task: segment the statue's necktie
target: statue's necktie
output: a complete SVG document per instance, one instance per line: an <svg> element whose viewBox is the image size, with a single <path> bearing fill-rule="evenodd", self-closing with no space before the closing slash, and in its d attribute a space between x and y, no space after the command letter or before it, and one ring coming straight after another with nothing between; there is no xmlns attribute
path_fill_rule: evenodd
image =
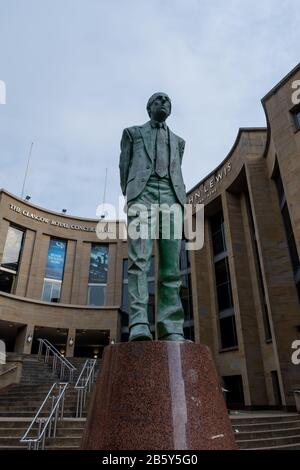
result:
<svg viewBox="0 0 300 470"><path fill-rule="evenodd" d="M169 157L168 152L168 148L166 140L166 132L164 129L162 124L158 124L156 143L156 160L155 171L159 177L163 177L167 175L168 171Z"/></svg>

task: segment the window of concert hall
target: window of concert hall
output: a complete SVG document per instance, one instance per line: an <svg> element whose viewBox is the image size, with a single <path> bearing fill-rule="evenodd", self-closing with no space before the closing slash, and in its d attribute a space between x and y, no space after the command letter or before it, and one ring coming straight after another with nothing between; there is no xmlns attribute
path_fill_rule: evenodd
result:
<svg viewBox="0 0 300 470"><path fill-rule="evenodd" d="M14 226L10 225L8 229L6 240L3 253L3 256L0 268L0 291L11 293L15 292L16 283L20 262L21 257L24 238L24 231L21 229Z"/></svg>
<svg viewBox="0 0 300 470"><path fill-rule="evenodd" d="M212 243L214 258L214 265L216 289L218 303L219 317L219 326L221 350L236 348L238 345L234 308L228 259L225 235L223 212L219 210L210 220Z"/></svg>
<svg viewBox="0 0 300 470"><path fill-rule="evenodd" d="M291 111L291 112L294 122L296 130L299 130L300 128L300 105L296 105Z"/></svg>
<svg viewBox="0 0 300 470"><path fill-rule="evenodd" d="M88 305L100 306L104 306L106 302L107 279L108 271L108 254L109 246L104 244L92 244L91 248L90 261L89 273L88 288Z"/></svg>
<svg viewBox="0 0 300 470"><path fill-rule="evenodd" d="M49 244L46 269L45 273L43 289L42 296L42 300L48 302L59 302L60 300L63 277L64 272L65 260L67 245L67 241L62 239L51 238Z"/></svg>
<svg viewBox="0 0 300 470"><path fill-rule="evenodd" d="M293 230L286 198L283 184L278 164L277 164L275 172L274 179L276 185L281 213L287 241L290 257L292 268L294 273L294 277L298 295L299 301L300 303L300 262Z"/></svg>
<svg viewBox="0 0 300 470"><path fill-rule="evenodd" d="M186 241L182 240L180 256L180 263L181 279L182 283L180 289L180 296L184 312L184 326L183 324L185 338L189 339L194 341L194 332L193 309L192 295L191 278L191 269L189 252L186 248Z"/></svg>

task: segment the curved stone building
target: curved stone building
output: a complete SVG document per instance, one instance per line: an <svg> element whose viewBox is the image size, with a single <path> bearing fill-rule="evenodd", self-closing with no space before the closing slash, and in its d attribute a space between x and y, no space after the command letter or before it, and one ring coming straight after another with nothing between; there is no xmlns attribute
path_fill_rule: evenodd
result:
<svg viewBox="0 0 300 470"><path fill-rule="evenodd" d="M208 176L188 192L188 203L205 205L205 240L202 250L188 252L182 243L181 263L182 281L181 296L185 312L185 335L210 346L231 407L294 407L293 389L300 386L300 366L292 363L292 343L300 337L300 191L300 96L297 104L296 81L300 79L300 66L298 66L263 98L262 103L266 113L267 127L240 129L232 150L222 163ZM127 294L127 243L122 237L124 224L68 216L35 206L2 190L0 196L0 338L5 341L7 350L25 354L37 353L38 338L47 338L66 356L100 357L104 346L110 342L128 340ZM149 276L149 313L154 333L156 257L154 249L152 267Z"/></svg>

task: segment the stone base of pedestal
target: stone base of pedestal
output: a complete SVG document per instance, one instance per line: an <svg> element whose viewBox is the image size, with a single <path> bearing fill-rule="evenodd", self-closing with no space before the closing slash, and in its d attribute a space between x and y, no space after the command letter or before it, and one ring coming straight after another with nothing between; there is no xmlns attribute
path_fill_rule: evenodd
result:
<svg viewBox="0 0 300 470"><path fill-rule="evenodd" d="M100 450L214 450L236 449L235 440L216 371L209 349L201 344L160 341L136 342L114 344L105 348L102 365L90 404L81 449Z"/></svg>

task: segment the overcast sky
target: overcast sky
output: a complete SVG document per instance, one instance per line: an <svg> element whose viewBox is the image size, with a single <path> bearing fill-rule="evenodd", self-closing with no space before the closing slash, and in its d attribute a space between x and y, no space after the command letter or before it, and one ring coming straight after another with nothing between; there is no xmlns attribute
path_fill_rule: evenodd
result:
<svg viewBox="0 0 300 470"><path fill-rule="evenodd" d="M172 99L173 109L168 123L172 130L186 140L183 173L187 188L191 188L223 160L234 143L239 127L265 126L265 118L260 99L299 62L300 24L300 0L226 0L33 0L0 0L0 79L5 81L7 89L7 104L0 106L0 147L1 163L0 186L17 195L21 193L30 143L34 144L25 191L35 204L57 211L66 208L69 214L95 218L97 204L102 203L105 171L108 167L107 202L116 203L120 194L118 166L120 140L123 127L146 122L148 118L145 107L149 96L155 91L166 91Z"/></svg>

